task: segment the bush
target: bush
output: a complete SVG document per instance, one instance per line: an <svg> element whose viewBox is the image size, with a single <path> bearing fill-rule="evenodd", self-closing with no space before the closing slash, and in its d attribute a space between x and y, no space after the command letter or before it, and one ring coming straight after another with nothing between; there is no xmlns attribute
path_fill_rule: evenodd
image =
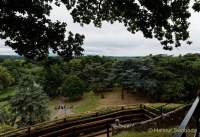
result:
<svg viewBox="0 0 200 137"><path fill-rule="evenodd" d="M14 78L13 78L5 67L0 66L0 90L4 89L13 84L14 82Z"/></svg>
<svg viewBox="0 0 200 137"><path fill-rule="evenodd" d="M0 133L3 133L14 130L15 128L9 125L3 124L1 125L0 126Z"/></svg>
<svg viewBox="0 0 200 137"><path fill-rule="evenodd" d="M69 97L70 100L74 100L79 99L83 96L83 94L86 89L86 85L80 78L75 75L68 75L64 78L64 82L63 82L61 87L60 88L61 95L66 96L64 97Z"/></svg>

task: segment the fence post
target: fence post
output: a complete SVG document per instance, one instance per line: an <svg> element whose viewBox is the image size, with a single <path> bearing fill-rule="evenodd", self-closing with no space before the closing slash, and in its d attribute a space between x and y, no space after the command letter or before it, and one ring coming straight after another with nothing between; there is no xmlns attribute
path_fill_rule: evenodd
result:
<svg viewBox="0 0 200 137"><path fill-rule="evenodd" d="M64 120L65 123L67 121L65 117Z"/></svg>
<svg viewBox="0 0 200 137"><path fill-rule="evenodd" d="M109 135L109 130L110 126L109 125L109 121L106 122L107 124L106 123L107 127L107 137L111 137Z"/></svg>
<svg viewBox="0 0 200 137"><path fill-rule="evenodd" d="M31 127L28 127L28 137L31 137Z"/></svg>
<svg viewBox="0 0 200 137"><path fill-rule="evenodd" d="M76 135L76 131L75 126L72 130L72 137L78 137Z"/></svg>
<svg viewBox="0 0 200 137"><path fill-rule="evenodd" d="M182 137L186 137L186 132L184 132L182 136Z"/></svg>
<svg viewBox="0 0 200 137"><path fill-rule="evenodd" d="M200 127L200 121L199 116L200 114L198 113L197 116L196 122L197 121L196 127L197 125L196 129L197 128L196 132L195 137L199 137ZM198 110L198 112L199 112L199 111Z"/></svg>
<svg viewBox="0 0 200 137"><path fill-rule="evenodd" d="M200 105L199 103L197 107L197 111L196 114L197 112L196 123L196 132L195 137L199 137L200 129ZM197 95L198 93L198 97L200 97L200 91L198 91Z"/></svg>
<svg viewBox="0 0 200 137"><path fill-rule="evenodd" d="M160 111L161 116L163 113L163 106L161 106Z"/></svg>

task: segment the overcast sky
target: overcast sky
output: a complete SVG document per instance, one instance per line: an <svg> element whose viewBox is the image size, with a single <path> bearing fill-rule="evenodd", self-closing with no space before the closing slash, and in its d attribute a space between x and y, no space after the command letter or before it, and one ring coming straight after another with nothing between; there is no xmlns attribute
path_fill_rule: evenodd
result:
<svg viewBox="0 0 200 137"><path fill-rule="evenodd" d="M80 33L85 35L85 39L83 47L85 48L84 55L94 55L117 56L143 56L151 54L165 54L176 55L190 53L200 53L200 13L193 13L190 19L191 24L190 29L191 40L193 41L193 45L183 45L182 47L176 48L172 51L167 51L162 49L162 47L158 41L154 39L145 39L141 33L132 34L126 30L123 24L115 23L116 24L103 23L102 28L97 28L93 26L93 24L82 27L78 24L74 24L71 15L67 14L67 10L62 6L60 7L54 7L51 16L52 20L57 20L65 22L68 24L67 30L71 30L74 33ZM9 48L4 46L4 42L0 39L0 54L7 55L11 55L16 54Z"/></svg>

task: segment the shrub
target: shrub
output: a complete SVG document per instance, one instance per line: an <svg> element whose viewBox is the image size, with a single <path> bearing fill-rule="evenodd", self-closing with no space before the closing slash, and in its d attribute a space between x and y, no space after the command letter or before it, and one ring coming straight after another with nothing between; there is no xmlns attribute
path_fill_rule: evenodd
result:
<svg viewBox="0 0 200 137"><path fill-rule="evenodd" d="M0 90L3 89L4 89L13 84L14 82L14 78L13 78L5 67L0 66Z"/></svg>
<svg viewBox="0 0 200 137"><path fill-rule="evenodd" d="M78 99L82 97L85 90L86 90L86 86L84 82L85 81L83 81L78 77L75 75L68 75L64 78L64 82L63 82L61 87L60 88L61 95L66 96L64 97L69 97L70 100L74 100Z"/></svg>

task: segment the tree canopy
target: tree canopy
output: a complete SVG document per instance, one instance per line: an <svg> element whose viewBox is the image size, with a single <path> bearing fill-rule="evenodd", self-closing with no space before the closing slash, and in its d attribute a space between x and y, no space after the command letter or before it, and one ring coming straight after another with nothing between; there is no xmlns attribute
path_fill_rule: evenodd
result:
<svg viewBox="0 0 200 137"><path fill-rule="evenodd" d="M31 125L40 122L44 122L42 121L48 120L49 116L48 105L48 97L44 92L40 86L40 85L37 84L30 75L27 75L23 77L19 84L18 88L16 92L16 95L11 98L10 102L11 106L11 110L15 116L16 117L16 121L18 125L18 126L22 126Z"/></svg>
<svg viewBox="0 0 200 137"><path fill-rule="evenodd" d="M4 89L5 88L6 88L14 83L14 79L10 73L8 72L7 68L3 67L0 65L0 90Z"/></svg>
<svg viewBox="0 0 200 137"><path fill-rule="evenodd" d="M0 38L6 40L5 45L10 47L16 52L20 55L22 55L28 58L35 59L40 59L46 57L49 53L49 49L58 54L66 58L70 58L73 56L79 56L83 50L81 46L83 43L84 36L79 34L73 34L69 30L68 39L65 38L66 27L66 23L60 22L59 21L53 22L48 17L52 8L50 4L54 1L50 0L39 0L35 1L29 0L0 0Z"/></svg>
<svg viewBox="0 0 200 137"><path fill-rule="evenodd" d="M200 0L152 0L154 1L146 0L73 0L0 0L0 38L5 40L5 45L11 47L15 52L28 58L39 59L46 57L52 50L55 53L68 59L74 56L81 56L83 49L81 46L83 44L84 36L79 34L74 34L66 29L67 23L58 21L54 22L49 18L53 3L58 6L64 4L70 13L74 21L79 23L82 25L92 23L97 27L101 27L103 20L111 23L118 22L123 23L127 30L134 34L140 30L146 38L155 38L159 40L163 46L164 49L171 50L175 47L180 47L183 40L190 44L189 37L189 22L188 20L191 15L190 8L190 4L192 4L193 9L198 12L200 11ZM68 33L68 38L64 37L66 32Z"/></svg>
<svg viewBox="0 0 200 137"><path fill-rule="evenodd" d="M60 86L61 95L62 95L69 98L71 100L73 100L80 99L83 95L86 89L86 87L83 80L82 80L78 77L74 75L67 75L69 76L65 76L65 78L61 87Z"/></svg>

